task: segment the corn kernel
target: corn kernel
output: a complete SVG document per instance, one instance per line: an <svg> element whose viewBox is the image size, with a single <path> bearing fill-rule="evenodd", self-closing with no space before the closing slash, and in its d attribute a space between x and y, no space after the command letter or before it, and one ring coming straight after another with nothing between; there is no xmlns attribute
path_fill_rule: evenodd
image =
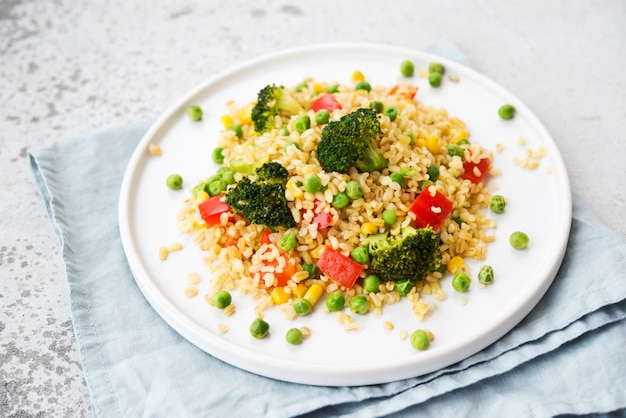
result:
<svg viewBox="0 0 626 418"><path fill-rule="evenodd" d="M441 152L441 146L437 136L433 135L430 135L430 136L426 138L425 143L426 148L433 154L437 154Z"/></svg>
<svg viewBox="0 0 626 418"><path fill-rule="evenodd" d="M190 298L193 297L194 297L198 294L198 290L196 287L190 286L191 287L187 287L184 291L185 295Z"/></svg>
<svg viewBox="0 0 626 418"><path fill-rule="evenodd" d="M277 305L285 303L289 300L290 296L288 293L286 293L283 287L276 287L271 291L270 295L273 302L273 303Z"/></svg>
<svg viewBox="0 0 626 418"><path fill-rule="evenodd" d="M325 247L324 245L321 245L312 250L310 252L311 257L318 259L319 259L322 251Z"/></svg>
<svg viewBox="0 0 626 418"><path fill-rule="evenodd" d="M304 196L304 192L297 186L295 182L289 180L286 185L286 188L291 191L292 195L296 198L300 199Z"/></svg>
<svg viewBox="0 0 626 418"><path fill-rule="evenodd" d="M351 77L352 81L356 83L366 80L364 75L361 71L357 70L355 71L354 71Z"/></svg>
<svg viewBox="0 0 626 418"><path fill-rule="evenodd" d="M447 266L447 270L452 274L456 273L459 269L464 263L464 259L463 258L459 256L455 256L448 262Z"/></svg>
<svg viewBox="0 0 626 418"><path fill-rule="evenodd" d="M150 143L148 147L149 154L153 156L158 156L162 155L162 151L159 145L152 143Z"/></svg>
<svg viewBox="0 0 626 418"><path fill-rule="evenodd" d="M222 115L221 117L221 121L223 125L224 129L226 129L230 128L233 124L234 122L231 116L229 115Z"/></svg>
<svg viewBox="0 0 626 418"><path fill-rule="evenodd" d="M159 250L159 255L160 259L164 261L165 260L168 258L169 252L167 248L168 247L160 247Z"/></svg>
<svg viewBox="0 0 626 418"><path fill-rule="evenodd" d="M295 290L294 289L294 294L298 297L304 297L308 289L307 288L304 284L298 284Z"/></svg>
<svg viewBox="0 0 626 418"><path fill-rule="evenodd" d="M312 86L314 91L317 93L320 93L324 91L324 90L323 86L319 83L315 82Z"/></svg>
<svg viewBox="0 0 626 418"><path fill-rule="evenodd" d="M452 142L457 143L468 138L468 132L465 130L459 130L454 136Z"/></svg>
<svg viewBox="0 0 626 418"><path fill-rule="evenodd" d="M374 223L370 222L364 222L361 226L360 231L362 234L369 235L378 232L378 229Z"/></svg>
<svg viewBox="0 0 626 418"><path fill-rule="evenodd" d="M207 192L203 190L200 191L199 190L196 196L196 204L202 203L203 202L209 198L209 196Z"/></svg>
<svg viewBox="0 0 626 418"><path fill-rule="evenodd" d="M319 284L315 283L309 287L303 297L303 298L307 300L313 305L315 305L319 300L324 292L324 288Z"/></svg>
<svg viewBox="0 0 626 418"><path fill-rule="evenodd" d="M250 123L252 122L251 117L251 111L254 105L250 104L241 109L239 116L240 122L244 124Z"/></svg>

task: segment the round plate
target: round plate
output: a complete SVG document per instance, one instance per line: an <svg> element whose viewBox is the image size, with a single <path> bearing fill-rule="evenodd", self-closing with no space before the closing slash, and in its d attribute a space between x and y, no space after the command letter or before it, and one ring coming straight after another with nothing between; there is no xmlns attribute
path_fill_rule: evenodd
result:
<svg viewBox="0 0 626 418"><path fill-rule="evenodd" d="M146 299L171 327L202 350L232 365L265 376L298 383L333 386L375 384L417 376L448 366L477 352L499 339L527 315L548 289L563 259L571 221L571 193L564 163L550 135L528 108L509 92L473 70L446 59L410 49L364 44L342 44L307 47L262 57L211 78L186 95L163 114L142 139L130 161L121 190L119 212L122 242L131 270ZM399 81L400 62L410 58L416 65L415 77L404 80L420 87L416 99L425 104L444 108L467 124L472 140L495 152L493 166L503 173L488 180L509 200L504 214L487 214L496 220L495 241L488 245L486 261L480 263L467 261L474 276L482 264L490 264L495 272L495 283L481 288L475 278L470 291L462 295L452 290L449 276L440 282L448 297L423 321L416 320L408 301L385 307L382 315L353 315L360 324L359 330L346 331L334 316L318 308L313 314L289 322L277 307L266 310L265 319L271 324L270 336L258 341L249 334L256 300L234 291L235 314L229 317L206 302L203 297L209 290L210 274L191 236L177 231L176 216L191 187L217 170L210 160L221 127L220 116L226 112L226 103L232 99L240 106L254 99L258 91L267 84L294 86L305 78L349 84L352 73L359 69L372 85L392 85ZM445 64L446 74L459 77L456 83L445 77L440 88L429 87L427 80L416 75L434 60ZM410 333L417 328L429 329L436 337L427 351L416 351L407 338L401 338L401 330ZM286 343L284 336L289 328L307 325L312 334L298 347ZM524 161L527 150L536 151L542 146L546 152L536 169L521 168L514 160ZM523 251L512 249L507 237L517 229L529 235L531 244ZM184 292L189 272L200 273L199 295L190 299ZM202 122L192 123L184 112L189 104L199 104L205 112ZM172 191L165 186L166 177L175 171L184 178L184 190ZM159 259L159 247L180 241L185 249L171 254L165 262ZM499 118L496 110L506 102L517 108L515 118L506 122ZM151 142L161 146L163 154L159 157L150 156L146 149ZM218 330L219 323L228 326L226 334ZM384 328L385 320L394 324L394 330ZM504 148L496 152L497 144Z"/></svg>

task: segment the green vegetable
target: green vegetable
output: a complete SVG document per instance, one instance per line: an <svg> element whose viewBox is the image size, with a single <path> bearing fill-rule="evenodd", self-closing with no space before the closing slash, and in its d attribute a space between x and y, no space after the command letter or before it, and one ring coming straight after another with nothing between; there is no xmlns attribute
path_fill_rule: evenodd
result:
<svg viewBox="0 0 626 418"><path fill-rule="evenodd" d="M295 311L297 315L302 316L304 316L308 314L312 311L312 305L308 300L301 297L295 299L293 305Z"/></svg>
<svg viewBox="0 0 626 418"><path fill-rule="evenodd" d="M402 229L400 236L390 236L386 233L370 235L367 240L370 257L370 267L382 280L398 281L404 279L409 279L414 282L421 280L428 274L436 270L440 264L441 255L439 250L441 243L440 237L430 227L418 229L409 226Z"/></svg>
<svg viewBox="0 0 626 418"><path fill-rule="evenodd" d="M398 109L395 107L391 106L391 107L386 108L383 113L387 116L389 117L390 121L394 121L397 117L399 113Z"/></svg>
<svg viewBox="0 0 626 418"><path fill-rule="evenodd" d="M289 136L290 134L290 130L289 132L288 128L281 128L279 131L279 135L282 136Z"/></svg>
<svg viewBox="0 0 626 418"><path fill-rule="evenodd" d="M232 301L232 297L230 293L228 291L224 290L220 290L212 295L211 299L215 307L219 309L223 309L230 305Z"/></svg>
<svg viewBox="0 0 626 418"><path fill-rule="evenodd" d="M350 254L352 259L355 261L360 264L364 264L368 263L369 259L369 254L368 250L366 246L358 246L353 249Z"/></svg>
<svg viewBox="0 0 626 418"><path fill-rule="evenodd" d="M219 147L218 147L213 150L212 155L212 159L214 163L218 164L222 164L224 161L223 148Z"/></svg>
<svg viewBox="0 0 626 418"><path fill-rule="evenodd" d="M230 184L234 183L234 177L235 171L229 167L220 167L216 173L227 185Z"/></svg>
<svg viewBox="0 0 626 418"><path fill-rule="evenodd" d="M197 105L192 105L187 108L187 114L189 118L193 121L199 121L202 119L203 113L202 108Z"/></svg>
<svg viewBox="0 0 626 418"><path fill-rule="evenodd" d="M318 124L326 124L329 122L330 118L330 114L328 110L326 109L320 109L315 115L317 125Z"/></svg>
<svg viewBox="0 0 626 418"><path fill-rule="evenodd" d="M465 292L469 290L471 280L467 273L463 272L459 272L454 275L452 282L452 286L456 291L461 292Z"/></svg>
<svg viewBox="0 0 626 418"><path fill-rule="evenodd" d="M339 85L335 84L336 85L331 85L328 89L328 93L335 93L339 92Z"/></svg>
<svg viewBox="0 0 626 418"><path fill-rule="evenodd" d="M304 178L304 182L303 184L306 192L313 193L320 191L322 187L322 183L321 179L317 174L313 173L308 173Z"/></svg>
<svg viewBox="0 0 626 418"><path fill-rule="evenodd" d="M368 274L364 279L363 283L363 287L366 291L371 292L378 292L379 290L380 284L380 280L378 276L372 274Z"/></svg>
<svg viewBox="0 0 626 418"><path fill-rule="evenodd" d="M240 159L232 158L229 163L231 168L235 171L244 174L249 174L247 175L253 174L258 167L258 163L251 163L244 161Z"/></svg>
<svg viewBox="0 0 626 418"><path fill-rule="evenodd" d="M300 329L296 328L292 328L287 331L285 338L288 343L293 345L297 345L301 343L303 339L303 335Z"/></svg>
<svg viewBox="0 0 626 418"><path fill-rule="evenodd" d="M411 77L414 73L414 64L411 60L406 60L401 63L400 67L400 71L403 76L407 77Z"/></svg>
<svg viewBox="0 0 626 418"><path fill-rule="evenodd" d="M349 204L349 200L348 195L344 192L339 192L338 194L334 196L331 203L333 207L337 209L341 209L345 207Z"/></svg>
<svg viewBox="0 0 626 418"><path fill-rule="evenodd" d="M390 177L393 182L397 183L401 186L404 186L404 177L399 173L393 173L389 175L391 176Z"/></svg>
<svg viewBox="0 0 626 418"><path fill-rule="evenodd" d="M396 289L398 293L402 296L404 296L408 295L411 290L414 286L414 282L412 280L408 279L402 279L396 282Z"/></svg>
<svg viewBox="0 0 626 418"><path fill-rule="evenodd" d="M396 223L397 217L396 211L391 209L386 209L388 210L384 210L382 214L382 218L386 225L392 226Z"/></svg>
<svg viewBox="0 0 626 418"><path fill-rule="evenodd" d="M259 91L257 95L257 102L251 112L251 117L254 128L258 133L262 133L267 132L273 129L275 125L275 117L278 115L290 115L299 114L303 109L297 101L286 92L283 86L269 85Z"/></svg>
<svg viewBox="0 0 626 418"><path fill-rule="evenodd" d="M261 318L256 318L250 326L250 333L254 338L261 339L265 337L268 333L270 328L269 324Z"/></svg>
<svg viewBox="0 0 626 418"><path fill-rule="evenodd" d="M284 146L284 152L287 154L289 152L289 148L292 147L296 147L294 148L300 149L299 145L297 142L293 141L288 141Z"/></svg>
<svg viewBox="0 0 626 418"><path fill-rule="evenodd" d="M457 156L463 158L464 156L464 151L462 147L457 144L449 144L447 148L448 152L449 155L453 156Z"/></svg>
<svg viewBox="0 0 626 418"><path fill-rule="evenodd" d="M506 205L505 199L503 196L499 195L494 195L491 199L489 205L490 210L495 213L503 213Z"/></svg>
<svg viewBox="0 0 626 418"><path fill-rule="evenodd" d="M505 120L509 120L513 118L515 114L515 110L516 110L513 106L509 104L505 104L498 109L498 113L501 118Z"/></svg>
<svg viewBox="0 0 626 418"><path fill-rule="evenodd" d="M356 314L362 315L367 313L369 310L369 303L367 299L364 295L358 295L351 298L349 302L349 306L350 310Z"/></svg>
<svg viewBox="0 0 626 418"><path fill-rule="evenodd" d="M222 194L226 189L227 185L223 180L219 179L215 179L209 183L208 184L206 189L209 195L212 196L216 196Z"/></svg>
<svg viewBox="0 0 626 418"><path fill-rule="evenodd" d="M442 79L442 74L438 72L431 72L428 77L429 83L432 87L438 87L441 85Z"/></svg>
<svg viewBox="0 0 626 418"><path fill-rule="evenodd" d="M427 170L427 174L428 174L430 180L434 182L435 181L438 179L440 172L439 168L436 166L431 164L428 168Z"/></svg>
<svg viewBox="0 0 626 418"><path fill-rule="evenodd" d="M295 249L297 245L297 241L295 232L289 231L283 235L279 241L278 246L281 249L285 251L289 251Z"/></svg>
<svg viewBox="0 0 626 418"><path fill-rule="evenodd" d="M520 231L516 231L511 234L509 239L511 246L515 249L521 250L527 247L527 246L529 242L529 237L525 233Z"/></svg>
<svg viewBox="0 0 626 418"><path fill-rule="evenodd" d="M347 183L345 191L349 199L354 200L358 199L363 197L363 190L361 185L356 181L351 181Z"/></svg>
<svg viewBox="0 0 626 418"><path fill-rule="evenodd" d="M295 89L297 92L301 92L304 88L308 87L308 84L305 82L301 82L296 85Z"/></svg>
<svg viewBox="0 0 626 418"><path fill-rule="evenodd" d="M383 111L384 105L382 102L378 101L371 101L370 104L370 108L377 112L378 113L382 113Z"/></svg>
<svg viewBox="0 0 626 418"><path fill-rule="evenodd" d="M493 269L492 267L488 265L483 265L479 271L478 275L478 279L480 283L487 285L493 283L494 279L494 274Z"/></svg>
<svg viewBox="0 0 626 418"><path fill-rule="evenodd" d="M312 263L313 264L302 263L303 270L307 271L309 275L308 274L308 278L314 278L318 276L319 275L319 271L316 265Z"/></svg>
<svg viewBox="0 0 626 418"><path fill-rule="evenodd" d="M428 71L430 73L438 73L442 75L445 73L445 68L442 64L435 62L431 63L430 63Z"/></svg>
<svg viewBox="0 0 626 418"><path fill-rule="evenodd" d="M243 131L241 125L237 124L232 124L227 130L235 132L235 133L238 138L242 138L243 136Z"/></svg>
<svg viewBox="0 0 626 418"><path fill-rule="evenodd" d="M424 181L420 182L420 190L424 190L429 186L434 184L433 181L429 180L422 180Z"/></svg>
<svg viewBox="0 0 626 418"><path fill-rule="evenodd" d="M302 133L308 129L310 128L310 120L309 116L305 114L301 114L301 115L296 116L294 120L294 126L296 130L300 133Z"/></svg>
<svg viewBox="0 0 626 418"><path fill-rule="evenodd" d="M367 108L360 108L344 116L338 121L332 121L323 128L317 148L318 159L324 171L332 171L346 174L352 166L364 172L380 171L388 165L382 154L373 148L373 143L382 133L377 114L374 110Z"/></svg>
<svg viewBox="0 0 626 418"><path fill-rule="evenodd" d="M399 173L403 178L407 179L408 177L409 179L413 177L414 174L413 169L412 169L409 167L403 166L399 168Z"/></svg>
<svg viewBox="0 0 626 418"><path fill-rule="evenodd" d="M355 90L363 90L368 92L371 91L371 86L369 82L365 81L360 81L362 82L358 82L355 86Z"/></svg>
<svg viewBox="0 0 626 418"><path fill-rule="evenodd" d="M238 211L252 223L274 228L281 226L288 228L294 227L295 223L285 195L285 186L288 176L287 170L277 162L273 162L265 164L256 170L256 179L252 180L249 176L243 177L235 186L228 190L226 194L225 203Z"/></svg>
<svg viewBox="0 0 626 418"><path fill-rule="evenodd" d="M166 186L173 190L178 190L182 188L183 181L182 177L178 174L172 174L166 178Z"/></svg>
<svg viewBox="0 0 626 418"><path fill-rule="evenodd" d="M409 131L406 131L402 133L410 138L410 142L409 145L414 145L415 141L415 136L413 132Z"/></svg>
<svg viewBox="0 0 626 418"><path fill-rule="evenodd" d="M410 339L411 344L415 349L420 351L425 350L429 347L430 343L430 339L428 333L423 330L416 330L411 334Z"/></svg>
<svg viewBox="0 0 626 418"><path fill-rule="evenodd" d="M325 304L329 311L334 312L341 310L345 304L345 300L344 296L341 291L335 291L328 296L325 301Z"/></svg>

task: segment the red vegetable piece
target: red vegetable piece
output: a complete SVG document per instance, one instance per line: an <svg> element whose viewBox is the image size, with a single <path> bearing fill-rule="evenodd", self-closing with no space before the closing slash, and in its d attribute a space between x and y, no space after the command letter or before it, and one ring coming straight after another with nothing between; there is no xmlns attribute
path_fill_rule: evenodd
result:
<svg viewBox="0 0 626 418"><path fill-rule="evenodd" d="M278 258L283 258L285 261L285 265L281 272L275 272L273 273L276 280L276 286L286 286L287 282L297 271L295 265L291 264L288 257L284 256L279 256L277 259L269 261L264 259L263 263L267 266L271 266L275 268L279 265Z"/></svg>
<svg viewBox="0 0 626 418"><path fill-rule="evenodd" d="M332 221L332 216L330 213L322 212L320 213L315 215L312 221L312 223L316 223L318 231L322 231L324 230L331 225Z"/></svg>
<svg viewBox="0 0 626 418"><path fill-rule="evenodd" d="M316 112L322 109L326 109L331 113L337 109L341 109L341 105L339 103L332 94L328 93L323 95L319 97L311 104L310 109Z"/></svg>
<svg viewBox="0 0 626 418"><path fill-rule="evenodd" d="M421 192L409 210L416 215L415 223L418 227L422 228L430 226L434 229L438 229L447 216L451 213L454 204L438 191L435 191L434 196L431 196L430 190L431 186Z"/></svg>
<svg viewBox="0 0 626 418"><path fill-rule="evenodd" d="M476 184L480 183L488 171L491 165L491 161L487 158L482 158L484 159L480 159L478 163L476 163L469 161L464 161L464 171L461 178L470 180L472 183ZM476 173L475 167L478 171Z"/></svg>
<svg viewBox="0 0 626 418"><path fill-rule="evenodd" d="M207 225L211 226L220 224L220 217L222 213L231 211L231 207L223 201L225 196L223 193L222 195L215 196L204 201L198 205L200 215Z"/></svg>
<svg viewBox="0 0 626 418"><path fill-rule="evenodd" d="M330 247L326 247L317 263L318 268L331 279L348 288L354 287L353 286L363 270L364 266L338 252Z"/></svg>
<svg viewBox="0 0 626 418"><path fill-rule="evenodd" d="M271 230L268 228L266 228L263 233L261 239L261 244L270 244L271 242L270 238Z"/></svg>

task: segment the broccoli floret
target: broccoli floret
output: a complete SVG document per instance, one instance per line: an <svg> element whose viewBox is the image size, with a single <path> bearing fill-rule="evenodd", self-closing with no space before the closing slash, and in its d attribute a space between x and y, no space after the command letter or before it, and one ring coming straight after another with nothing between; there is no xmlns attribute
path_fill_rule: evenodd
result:
<svg viewBox="0 0 626 418"><path fill-rule="evenodd" d="M425 278L427 274L433 272L439 267L441 258L440 250L441 238L430 227L418 229L409 226L404 228L400 237L388 237L386 233L373 235L368 238L368 244L370 256L370 267L382 278L386 280L395 281L406 279L416 282Z"/></svg>
<svg viewBox="0 0 626 418"><path fill-rule="evenodd" d="M256 132L261 133L268 132L274 128L274 124L275 116L281 113L291 115L300 113L303 109L297 101L286 92L283 86L269 85L259 91L257 98L257 102L251 111L251 118Z"/></svg>
<svg viewBox="0 0 626 418"><path fill-rule="evenodd" d="M338 121L331 122L324 127L317 148L318 159L324 170L342 173L347 173L350 168L354 166L362 172L380 171L387 166L387 162L381 153L377 152L373 147L373 141L381 135L382 131L377 113L373 109L367 108L360 108L344 116Z"/></svg>
<svg viewBox="0 0 626 418"><path fill-rule="evenodd" d="M243 178L233 187L226 192L225 202L233 208L238 211L252 223L264 225L272 229L281 226L288 228L294 227L296 223L287 202L285 195L285 186L288 176L287 170L279 163L274 162L263 165L256 170L256 175L254 179L249 176Z"/></svg>

